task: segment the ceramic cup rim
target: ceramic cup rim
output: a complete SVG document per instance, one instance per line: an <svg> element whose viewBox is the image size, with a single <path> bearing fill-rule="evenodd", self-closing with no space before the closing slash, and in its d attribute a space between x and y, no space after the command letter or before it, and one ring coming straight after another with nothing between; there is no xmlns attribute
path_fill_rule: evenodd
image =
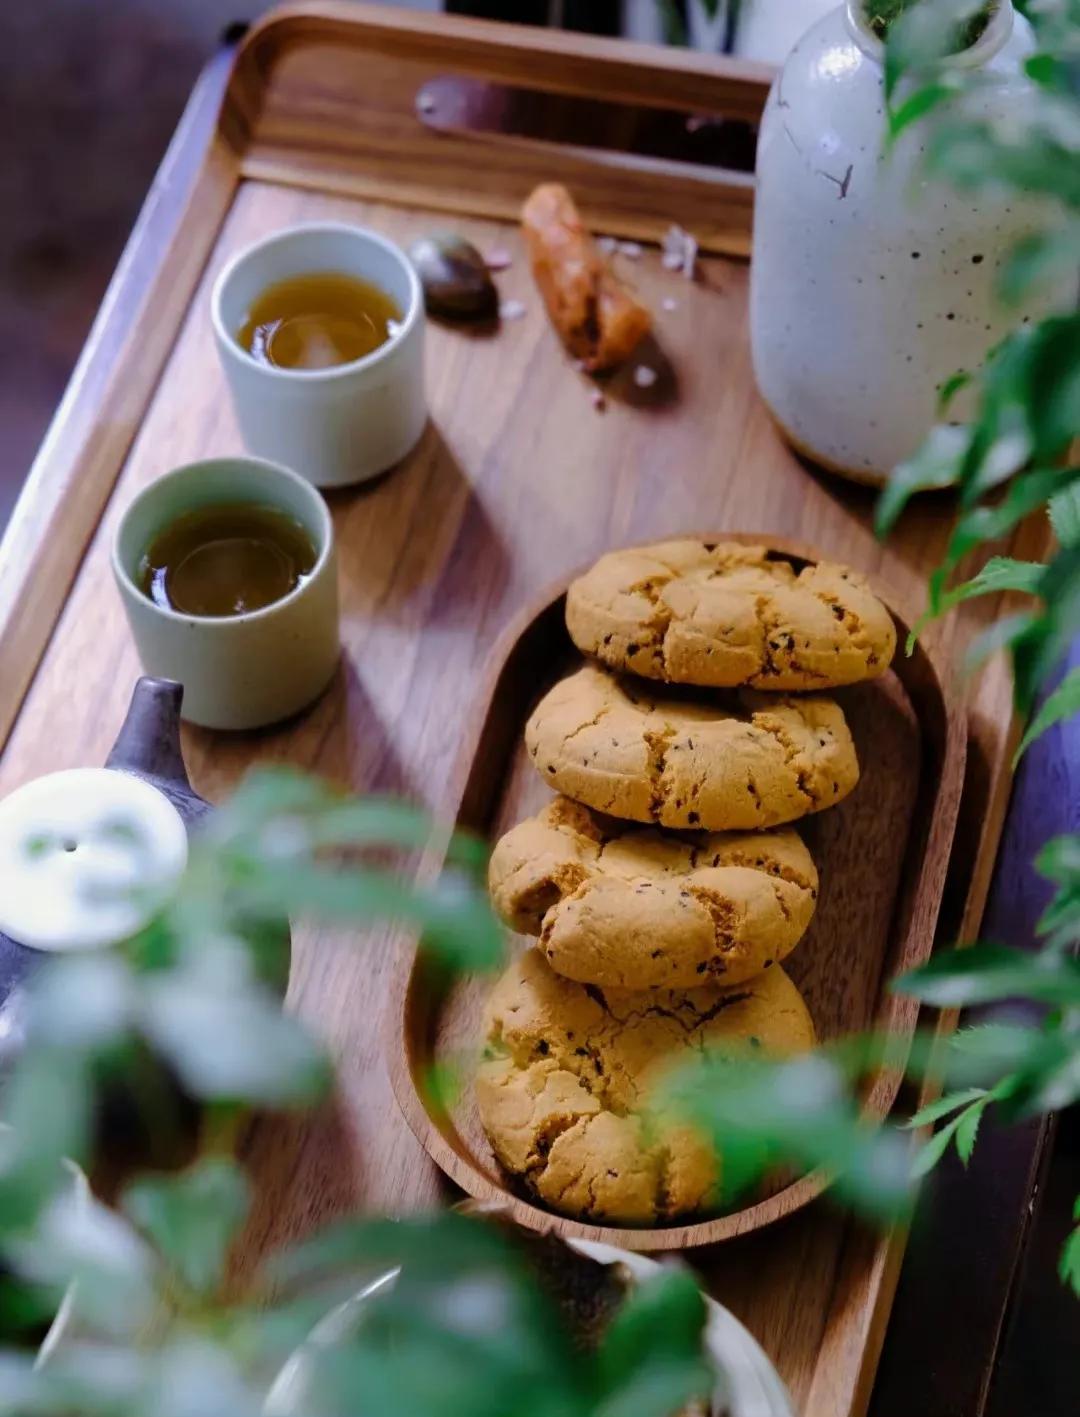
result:
<svg viewBox="0 0 1080 1417"><path fill-rule="evenodd" d="M1010 38L1014 27L1015 11L1011 0L998 0L997 7L991 15L984 31L975 42L966 48L942 56L939 62L954 67L976 67L985 63L996 55ZM848 31L860 49L874 61L883 62L885 55L885 44L870 27L865 18L862 0L845 0L844 11Z"/></svg>
<svg viewBox="0 0 1080 1417"><path fill-rule="evenodd" d="M392 357L422 319L423 301L419 278L414 267L401 247L371 228L340 221L319 221L293 224L250 243L231 257L216 279L211 294L211 318L217 342L245 366L273 380L304 384L332 383L376 368ZM227 287L240 270L261 258L267 250L325 234L342 236L363 246L379 248L401 267L406 276L409 292L408 308L404 312L399 328L379 347L358 359L320 369L283 368L258 361L238 343L235 332L227 327L222 310Z"/></svg>
<svg viewBox="0 0 1080 1417"><path fill-rule="evenodd" d="M285 465L246 454L194 460L174 468L156 478L136 494L123 512L113 538L111 557L114 574L127 593L136 597L166 622L189 625L221 632L272 617L302 597L311 585L324 573L334 554L334 529L329 507L316 486ZM121 545L126 528L135 512L153 500L171 482L205 476L206 470L238 465L258 469L260 473L282 478L296 486L308 498L318 522L320 535L317 559L307 578L279 599L257 609L230 615L216 616L190 614L162 606L152 599L138 586L121 558ZM267 497L266 502L284 511L275 498Z"/></svg>

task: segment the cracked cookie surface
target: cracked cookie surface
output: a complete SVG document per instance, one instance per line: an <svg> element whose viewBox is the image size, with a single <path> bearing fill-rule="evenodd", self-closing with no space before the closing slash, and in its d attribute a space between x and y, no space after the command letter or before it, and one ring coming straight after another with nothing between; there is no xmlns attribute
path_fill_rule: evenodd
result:
<svg viewBox="0 0 1080 1417"><path fill-rule="evenodd" d="M537 815L517 825L497 842L490 861L489 884L493 905L506 923L522 933L540 936L538 947L555 971L577 982L629 989L690 988L712 981L729 987L786 958L805 932L815 907L818 879L811 856L795 831L678 834L631 826L559 796Z"/></svg>
<svg viewBox="0 0 1080 1417"><path fill-rule="evenodd" d="M777 691L831 688L879 676L890 665L897 639L892 617L861 575L841 565L822 562L797 572L787 560L769 555L765 547L684 540L609 553L569 586L566 607L566 622L574 644L611 667L668 682L709 687L747 686Z"/></svg>
<svg viewBox="0 0 1080 1417"><path fill-rule="evenodd" d="M499 1162L553 1209L599 1223L657 1224L702 1210L710 1204L719 1175L711 1148L690 1127L643 1114L651 1091L666 1071L703 1048L790 1053L812 1047L815 1032L803 998L779 966L736 988L641 993L579 985L555 973L535 949L528 949L497 982L486 1009L487 1049L475 1083L481 1119Z"/></svg>
<svg viewBox="0 0 1080 1417"><path fill-rule="evenodd" d="M534 765L552 788L597 810L627 820L682 829L713 831L754 829L782 824L834 805L846 796L858 781L858 762L843 712L832 699L819 695L788 697L745 690L726 696L685 697L617 676L597 665L588 665L555 685L537 706L526 727L526 745Z"/></svg>

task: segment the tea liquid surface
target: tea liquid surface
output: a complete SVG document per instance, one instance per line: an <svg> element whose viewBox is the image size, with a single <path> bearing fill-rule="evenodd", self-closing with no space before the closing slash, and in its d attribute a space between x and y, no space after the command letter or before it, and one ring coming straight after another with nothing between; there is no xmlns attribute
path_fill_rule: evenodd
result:
<svg viewBox="0 0 1080 1417"><path fill-rule="evenodd" d="M285 369L316 370L353 362L378 349L396 333L403 317L396 302L376 285L349 275L322 272L291 277L268 287L253 303L237 336L239 344L259 362Z"/></svg>
<svg viewBox="0 0 1080 1417"><path fill-rule="evenodd" d="M192 616L225 617L254 611L279 601L309 577L319 557L311 536L301 523L275 507L253 504L211 505L181 515L156 535L141 559L137 580L144 593L161 607Z"/></svg>

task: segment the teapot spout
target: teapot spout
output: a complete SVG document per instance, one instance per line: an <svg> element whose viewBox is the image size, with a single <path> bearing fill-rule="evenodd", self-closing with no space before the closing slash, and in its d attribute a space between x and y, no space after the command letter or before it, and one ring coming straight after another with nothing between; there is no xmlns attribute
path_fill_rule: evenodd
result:
<svg viewBox="0 0 1080 1417"><path fill-rule="evenodd" d="M106 767L156 779L187 793L192 791L181 750L180 737L180 711L183 695L183 685L170 680L144 676L137 681L126 717L106 762Z"/></svg>

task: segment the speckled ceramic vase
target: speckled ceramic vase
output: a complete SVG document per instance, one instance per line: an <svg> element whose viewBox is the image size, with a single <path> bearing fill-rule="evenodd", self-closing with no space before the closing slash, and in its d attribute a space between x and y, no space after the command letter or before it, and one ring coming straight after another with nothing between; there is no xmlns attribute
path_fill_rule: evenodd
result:
<svg viewBox="0 0 1080 1417"><path fill-rule="evenodd" d="M793 49L773 86L760 129L751 286L751 334L756 378L762 395L789 441L819 464L860 481L878 483L917 448L935 419L937 390L956 370L977 368L990 349L1021 320L1074 304L1077 282L1071 280L1020 309L1003 310L993 290L1001 265L1015 241L1046 220L1040 205L1005 195L959 194L947 184L927 181L921 168L925 129L913 124L886 156L882 45L865 24L858 0L850 0L812 27ZM946 62L980 69L992 79L980 101L997 113L1016 100L1021 65L1033 48L1030 25L1004 0L978 43Z"/></svg>

